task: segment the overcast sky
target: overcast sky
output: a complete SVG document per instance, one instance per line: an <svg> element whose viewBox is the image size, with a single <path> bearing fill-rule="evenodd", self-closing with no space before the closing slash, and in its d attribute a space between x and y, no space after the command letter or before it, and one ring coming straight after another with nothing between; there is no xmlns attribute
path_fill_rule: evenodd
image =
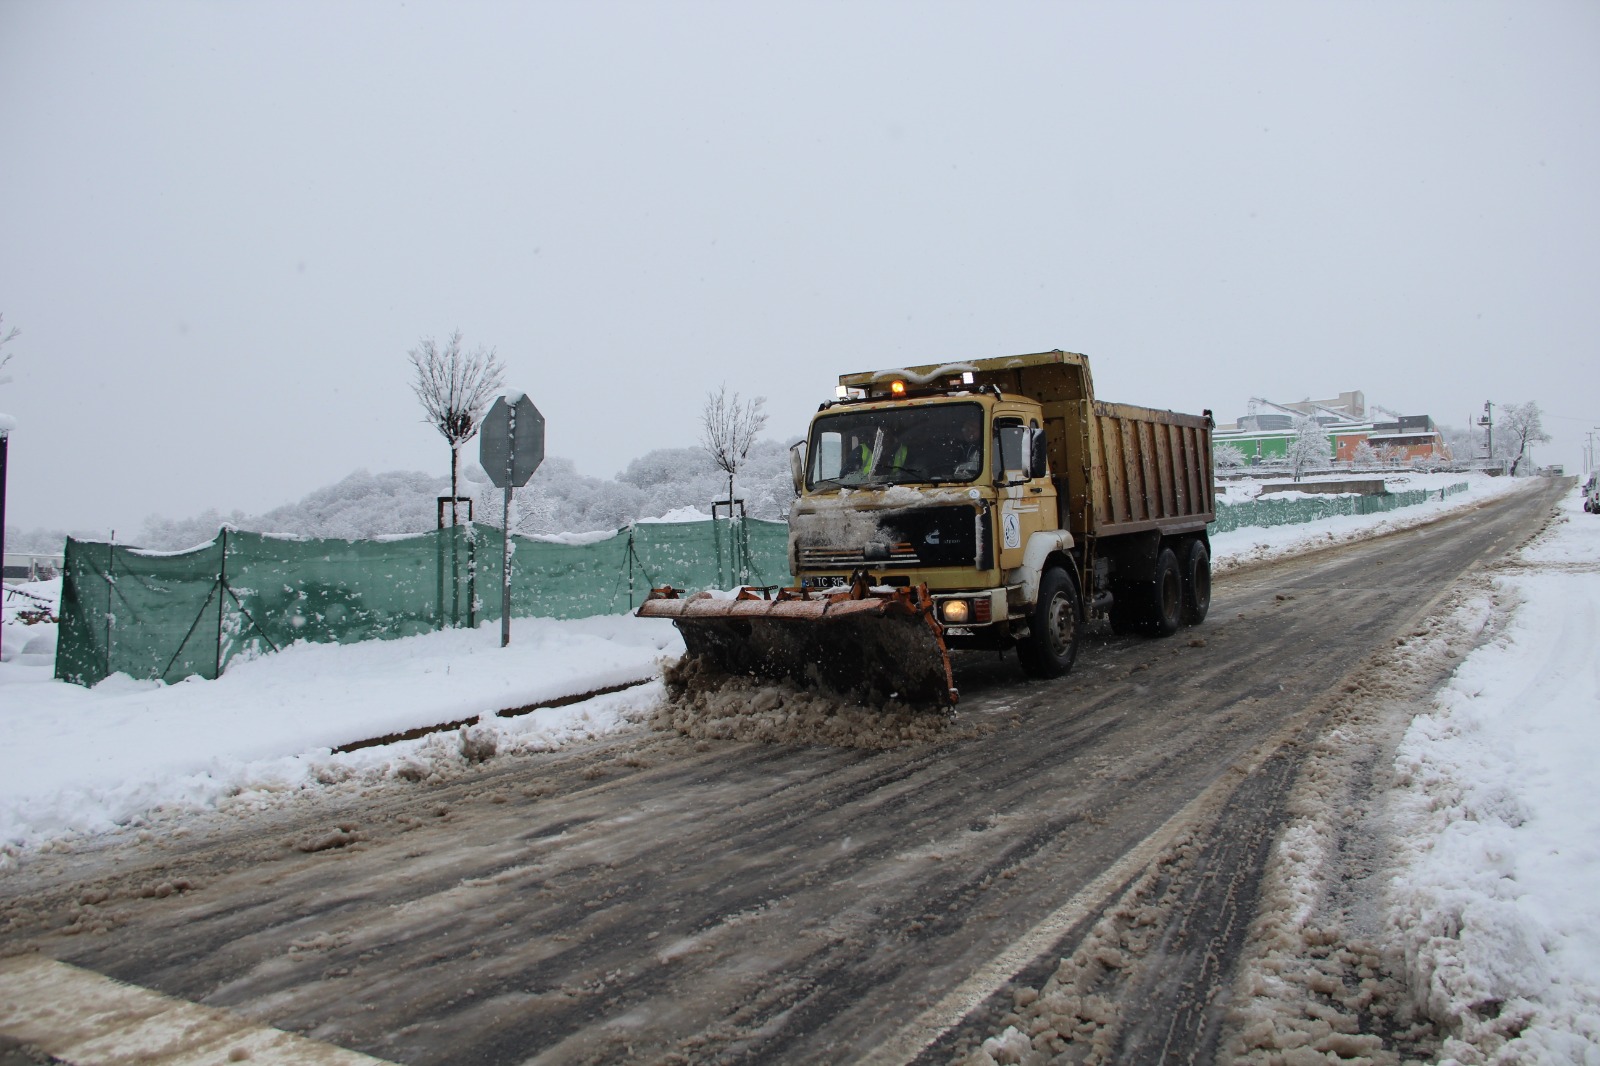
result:
<svg viewBox="0 0 1600 1066"><path fill-rule="evenodd" d="M406 352L426 335L492 345L547 418L549 452L607 477L650 448L694 444L704 395L719 386L767 398L771 437L796 436L841 372L1060 348L1088 353L1102 398L1235 418L1253 395L1289 401L1361 388L1374 403L1460 425L1491 401L1538 400L1557 439L1535 456L1578 468L1583 437L1600 418L1600 5L1591 2L1191 3L86 3L0 0L0 314L19 329L0 407L14 418L7 517L11 525L135 530L147 515L270 509L360 469L447 472L447 449L410 393Z"/></svg>

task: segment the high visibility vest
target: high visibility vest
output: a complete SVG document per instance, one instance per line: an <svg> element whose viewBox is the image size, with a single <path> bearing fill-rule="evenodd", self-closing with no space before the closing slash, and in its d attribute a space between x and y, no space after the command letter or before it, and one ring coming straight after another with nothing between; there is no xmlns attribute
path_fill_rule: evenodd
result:
<svg viewBox="0 0 1600 1066"><path fill-rule="evenodd" d="M873 472L872 465L872 449L864 443L859 446L861 472L869 477ZM902 444L894 451L890 468L897 471L903 467L909 455L908 445Z"/></svg>

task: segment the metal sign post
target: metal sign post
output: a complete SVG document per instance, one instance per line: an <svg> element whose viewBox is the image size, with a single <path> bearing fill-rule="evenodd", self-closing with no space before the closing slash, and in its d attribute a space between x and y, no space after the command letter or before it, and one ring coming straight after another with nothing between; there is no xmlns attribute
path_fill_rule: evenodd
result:
<svg viewBox="0 0 1600 1066"><path fill-rule="evenodd" d="M510 595L510 564L511 544L509 526L509 511L513 489L525 485L544 458L544 418L526 394L513 392L497 398L484 418L480 430L480 462L493 484L504 489L502 575L502 647L509 645L511 612Z"/></svg>

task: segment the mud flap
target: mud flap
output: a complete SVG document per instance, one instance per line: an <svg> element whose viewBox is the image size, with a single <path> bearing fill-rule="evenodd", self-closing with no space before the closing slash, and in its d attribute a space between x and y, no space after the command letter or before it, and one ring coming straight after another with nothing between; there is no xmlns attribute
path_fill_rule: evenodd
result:
<svg viewBox="0 0 1600 1066"><path fill-rule="evenodd" d="M892 696L911 704L953 705L958 699L946 647L926 588L877 591L857 589L823 595L796 589L781 589L773 599L747 589L738 599L718 598L704 593L682 600L673 589L657 589L637 612L640 617L670 617L682 634L688 655L702 657L726 673L775 680L788 679L804 687L825 687L840 693Z"/></svg>

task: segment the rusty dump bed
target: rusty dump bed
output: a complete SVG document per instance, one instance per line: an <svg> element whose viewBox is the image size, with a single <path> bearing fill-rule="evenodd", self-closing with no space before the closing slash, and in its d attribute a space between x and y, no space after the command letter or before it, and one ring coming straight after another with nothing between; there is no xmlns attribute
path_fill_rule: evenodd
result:
<svg viewBox="0 0 1600 1066"><path fill-rule="evenodd" d="M1062 524L1076 536L1106 537L1155 529L1169 535L1202 530L1215 516L1211 445L1211 418L1096 399L1087 357L1078 353L1051 352L976 361L975 382L1040 401L1063 508Z"/></svg>
<svg viewBox="0 0 1600 1066"><path fill-rule="evenodd" d="M681 599L677 589L655 589L637 611L638 617L671 618L683 637L688 655L705 658L727 674L790 681L809 688L821 684L841 694L893 697L912 704L947 706L957 701L948 652L926 588L871 589L859 584L825 592L783 588L768 596L765 590L743 589L737 598L715 597L705 592Z"/></svg>

